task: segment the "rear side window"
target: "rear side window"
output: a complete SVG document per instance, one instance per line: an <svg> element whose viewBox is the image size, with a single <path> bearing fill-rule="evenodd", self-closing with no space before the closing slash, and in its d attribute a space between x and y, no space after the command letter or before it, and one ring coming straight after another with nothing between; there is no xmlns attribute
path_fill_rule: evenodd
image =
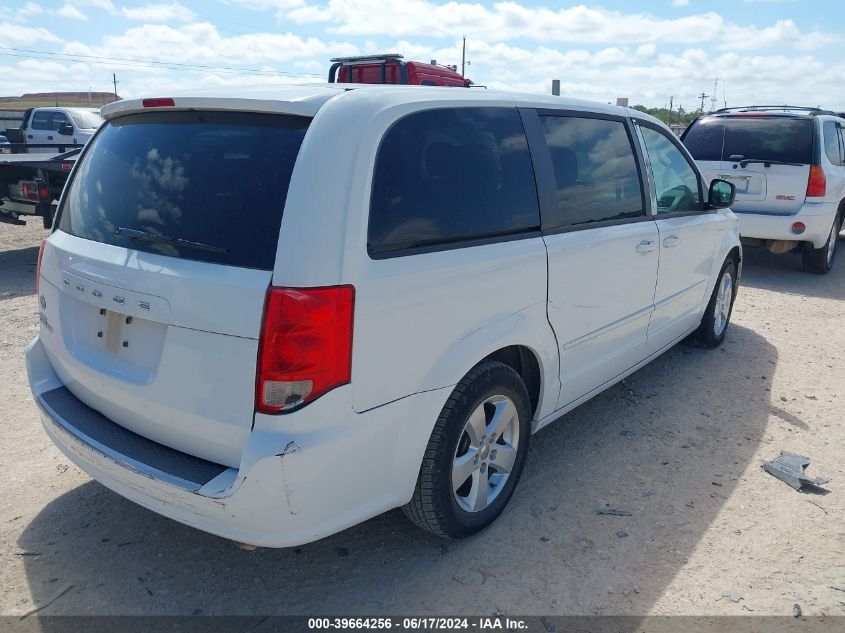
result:
<svg viewBox="0 0 845 633"><path fill-rule="evenodd" d="M845 155L843 155L843 150L840 129L835 121L824 121L823 130L825 151L830 161L835 165L841 165L845 160Z"/></svg>
<svg viewBox="0 0 845 633"><path fill-rule="evenodd" d="M558 207L562 226L573 226L645 216L644 200L634 151L625 125L622 121L566 116L540 116L555 175Z"/></svg>
<svg viewBox="0 0 845 633"><path fill-rule="evenodd" d="M385 254L405 249L447 244L481 238L511 235L540 228L539 209L532 165L520 116L515 108L452 108L430 110L409 115L392 126L383 139L377 155L373 182L367 246L371 254Z"/></svg>
<svg viewBox="0 0 845 633"><path fill-rule="evenodd" d="M696 161L725 161L736 155L749 159L805 164L812 164L813 146L813 120L806 118L775 116L758 116L709 117L701 119L691 125L684 135L683 141Z"/></svg>
<svg viewBox="0 0 845 633"><path fill-rule="evenodd" d="M310 119L287 115L222 112L158 112L130 115L116 119L105 125L85 154L67 190L58 226L61 230L86 239L169 256L260 269L273 269L281 220L292 170ZM162 239L141 238L115 234L118 229L149 233ZM191 246L177 239L200 243Z"/></svg>
<svg viewBox="0 0 845 633"><path fill-rule="evenodd" d="M31 123L31 129L38 130L51 130L52 111L39 111L34 113Z"/></svg>

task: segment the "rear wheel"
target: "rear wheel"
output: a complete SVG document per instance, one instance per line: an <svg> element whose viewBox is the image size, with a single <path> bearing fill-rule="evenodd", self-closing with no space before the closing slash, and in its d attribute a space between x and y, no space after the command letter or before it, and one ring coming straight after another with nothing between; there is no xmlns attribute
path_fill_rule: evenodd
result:
<svg viewBox="0 0 845 633"><path fill-rule="evenodd" d="M816 249L811 246L803 252L802 258L803 262L803 268L807 271L819 274L827 274L832 268L835 258L839 240L839 233L841 229L841 217L837 215L833 223L827 242L823 247Z"/></svg>
<svg viewBox="0 0 845 633"><path fill-rule="evenodd" d="M707 348L714 348L720 345L724 340L732 312L732 308L735 296L736 284L736 263L732 260L727 260L722 268L717 283L713 291L699 328L688 337L687 342L692 345Z"/></svg>
<svg viewBox="0 0 845 633"><path fill-rule="evenodd" d="M519 375L511 367L496 361L484 361L478 365L457 385L438 418L425 452L413 498L403 509L407 517L421 528L444 538L463 538L485 528L499 516L512 495L522 471L528 448L531 412L528 393Z"/></svg>

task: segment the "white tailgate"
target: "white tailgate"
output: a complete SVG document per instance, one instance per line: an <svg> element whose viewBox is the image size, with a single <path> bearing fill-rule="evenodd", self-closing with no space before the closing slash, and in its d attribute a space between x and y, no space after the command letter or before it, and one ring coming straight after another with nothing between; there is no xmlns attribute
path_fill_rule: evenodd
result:
<svg viewBox="0 0 845 633"><path fill-rule="evenodd" d="M708 182L718 178L732 182L736 187L736 201L731 209L736 212L754 212L777 215L792 215L798 213L805 200L809 174L809 165L772 165L767 167L760 163L750 163L744 169L734 162L698 161L699 166Z"/></svg>
<svg viewBox="0 0 845 633"><path fill-rule="evenodd" d="M42 260L40 294L43 298L41 338L56 372L75 396L117 423L141 435L184 452L228 466L237 466L252 426L256 360L262 308L272 273L152 254L86 240L56 230L49 239Z"/></svg>

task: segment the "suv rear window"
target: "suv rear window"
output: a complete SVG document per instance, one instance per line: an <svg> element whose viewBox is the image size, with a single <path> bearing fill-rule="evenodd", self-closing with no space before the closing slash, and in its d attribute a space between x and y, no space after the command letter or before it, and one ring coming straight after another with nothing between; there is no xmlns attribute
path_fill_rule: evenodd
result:
<svg viewBox="0 0 845 633"><path fill-rule="evenodd" d="M520 116L516 108L488 107L436 109L410 114L393 125L383 138L376 160L372 191L368 238L369 251L373 255L422 247L516 234L540 228L539 208L532 164Z"/></svg>
<svg viewBox="0 0 845 633"><path fill-rule="evenodd" d="M726 161L733 155L740 155L747 159L767 160L791 163L812 164L813 148L813 120L806 118L777 116L729 117L707 117L694 122L683 136L683 142L697 161Z"/></svg>
<svg viewBox="0 0 845 633"><path fill-rule="evenodd" d="M281 219L293 167L310 119L289 115L194 111L190 112L159 112L130 115L110 121L99 133L83 157L68 187L58 225L59 229L82 238L168 256L267 270L273 268ZM119 228L213 246L208 249L176 242L132 238L114 233Z"/></svg>

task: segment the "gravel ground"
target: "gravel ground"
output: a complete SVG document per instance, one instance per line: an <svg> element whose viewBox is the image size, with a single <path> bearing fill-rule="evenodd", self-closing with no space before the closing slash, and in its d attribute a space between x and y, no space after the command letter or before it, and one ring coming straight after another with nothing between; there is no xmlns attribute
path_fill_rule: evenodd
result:
<svg viewBox="0 0 845 633"><path fill-rule="evenodd" d="M427 536L394 511L321 541L295 549L243 551L232 543L167 520L115 495L69 464L42 432L27 384L23 353L38 324L34 276L39 241L46 235L37 222L21 227L0 224L0 404L0 613L20 615L41 607L41 614L225 614L414 613L790 615L797 602L806 615L844 615L845 577L845 428L842 423L845 374L845 254L833 274L818 277L800 272L797 258L747 251L743 283L725 345L715 352L679 347L534 436L524 477L508 509L490 529L467 541L447 543ZM830 477L829 495L800 494L764 472L760 460L775 458L784 449L811 457L810 474ZM631 516L597 515L606 504L630 512Z"/></svg>

